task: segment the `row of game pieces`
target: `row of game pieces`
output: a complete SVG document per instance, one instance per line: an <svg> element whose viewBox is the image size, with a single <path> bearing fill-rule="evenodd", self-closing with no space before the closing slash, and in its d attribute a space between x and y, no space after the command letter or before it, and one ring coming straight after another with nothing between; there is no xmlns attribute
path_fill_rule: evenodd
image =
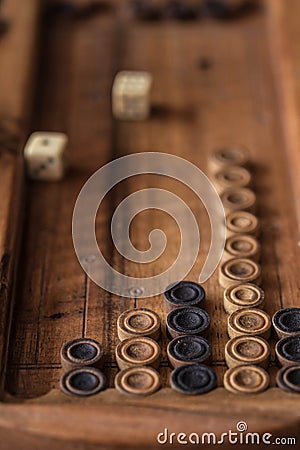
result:
<svg viewBox="0 0 300 450"><path fill-rule="evenodd" d="M201 363L210 361L211 355L211 347L209 343L203 336L207 332L210 322L208 314L201 308L205 299L205 292L202 286L192 282L185 281L173 285L165 291L165 305L168 312L166 323L166 331L171 340L168 345L167 352L169 362L174 369L170 378L170 384L172 388L178 391L190 394L198 394L206 392L216 387L216 376L213 370ZM139 308L123 312L119 317L117 323L118 336L120 341L115 350L116 361L120 371L115 378L115 386L120 392L136 395L148 395L160 388L160 375L155 369L159 367L161 356L161 348L157 342L161 334L161 322L159 317L155 312L145 308ZM103 348L99 342L86 338L80 338L67 342L61 349L61 363L65 372L62 377L60 383L62 391L70 395L77 396L92 395L106 388L106 380L101 368L103 364ZM210 379L209 384L199 384L205 374L204 380ZM192 384L192 380L198 380L198 385Z"/></svg>
<svg viewBox="0 0 300 450"><path fill-rule="evenodd" d="M203 0L195 2L188 2L185 0L171 0L161 3L157 3L147 0L134 0L131 4L134 15L140 20L149 21L156 21L166 19L172 19L184 21L191 20L196 20L200 18L207 17L220 20L230 20L239 18L253 11L258 6L257 2L249 0Z"/></svg>
<svg viewBox="0 0 300 450"><path fill-rule="evenodd" d="M176 391L187 394L202 394L216 387L217 381L214 371L206 365L211 359L211 346L205 337L210 325L210 318L206 311L201 308L205 302L205 290L199 284L188 281L183 281L169 286L164 293L165 308L168 313L166 319L166 334L170 341L167 347L167 355L170 366L174 369L170 376L170 386ZM119 317L117 325L120 342L116 349L116 361L121 370L116 377L115 385L118 390L131 394L145 395L153 393L153 385L158 389L160 385L160 374L152 371L152 378L155 374L155 383L146 383L142 385L134 386L132 381L129 387L128 370L132 375L136 372L132 366L136 366L137 371L146 370L146 366L151 365L153 369L158 369L160 361L161 349L153 339L158 339L160 332L160 320L158 315L148 309L134 309L125 312ZM149 375L144 377L146 382ZM201 381L205 379L205 384Z"/></svg>
<svg viewBox="0 0 300 450"><path fill-rule="evenodd" d="M261 283L261 268L258 262L260 257L260 245L255 235L235 233L226 239L225 248L219 271L219 282L222 287L227 289L224 300L231 296L235 284L241 283L235 291L236 298L249 299L249 293L252 300L251 291L255 293L256 309L248 308L238 309L229 316L227 323L227 329L230 339L225 346L225 358L228 369L224 376L224 387L235 394L258 393L264 391L269 385L270 379L266 370L269 364L270 352L270 346L266 339L270 338L271 320L268 314L259 309L263 301L258 301L257 296L262 299L264 295L258 285ZM249 187L252 183L252 174L247 168L249 157L248 150L237 146L218 150L210 155L209 162L210 175L220 195L226 214L238 211L254 213L256 205L256 197L253 191ZM232 304L226 301L225 309ZM243 286L248 283L247 289Z"/></svg>
<svg viewBox="0 0 300 450"><path fill-rule="evenodd" d="M269 386L269 376L265 369L269 366L270 352L270 346L266 340L271 336L271 320L268 314L261 309L264 303L264 292L258 285L261 281L261 269L258 263L260 256L260 244L257 239L259 228L258 219L252 214L255 209L255 193L250 189L252 176L247 167L249 157L246 149L239 147L232 147L216 151L210 156L209 165L213 181L222 199L227 215L227 238L219 276L220 285L225 288L224 295L224 309L229 315L227 325L228 336L232 339L225 345L225 359L229 369L224 376L224 386L232 392L256 393L261 392ZM275 313L272 320L275 331L280 340L276 345L275 352L277 360L283 367L277 374L277 385L284 389L295 392L299 392L299 380L295 374L300 374L300 308L286 308ZM288 376L295 381L286 383Z"/></svg>
<svg viewBox="0 0 300 450"><path fill-rule="evenodd" d="M217 378L214 370L207 365L211 363L212 355L211 344L202 336L208 337L208 332L210 325L210 319L209 314L205 311L206 297L206 293L202 285L190 281L181 281L169 286L164 294L165 311L169 311L166 319L167 329L167 337L174 338L168 345L167 350L168 357L170 362L180 360L180 366L175 369L171 374L170 379L170 384L173 389L181 393L191 395L197 395L206 393L217 387ZM174 336L174 328L176 332Z"/></svg>
<svg viewBox="0 0 300 450"><path fill-rule="evenodd" d="M126 311L119 316L117 324L118 336L121 342L116 346L116 361L120 371L115 378L115 387L121 392L134 395L150 395L160 388L160 375L156 370L159 366L161 355L161 349L158 342L161 332L161 324L158 314L148 309L140 308ZM167 355L170 364L174 369L170 377L170 384L172 388L182 393L193 395L205 393L217 386L214 370L204 364L209 364L211 360L211 346L202 334L208 328L197 325L204 317L197 315L199 306L187 306L195 301L195 296L180 297L180 307L171 304L171 310L167 317L167 333L172 339L167 346ZM93 395L106 388L106 378L101 370L104 361L102 344L92 339L86 338L77 338L63 345L61 352L61 360L64 371L61 381L61 388L65 393L75 396L86 396ZM227 343L225 351L226 362L229 368L225 375L226 387L230 378L244 380L247 373L247 380L259 382L260 391L268 386L269 378L264 369L268 367L270 355L270 346L264 338L270 337L271 326L268 320L268 326L259 329L254 322L249 327L246 321L245 330L240 330L241 334L234 337ZM278 385L284 389L299 393L299 383L291 387L291 381L287 386L282 382L283 374L298 374L300 357L299 350L300 339L299 330L300 308L289 308L275 312L272 322L277 335L281 338L276 347L276 355L279 362L283 367L277 378ZM245 386L243 390L235 390L235 392L254 393ZM174 325L172 318L174 311L179 313ZM194 287L200 287L196 283L186 282ZM169 299L165 299L168 310L170 306ZM249 311L241 309L237 312ZM254 314L258 311L252 308Z"/></svg>

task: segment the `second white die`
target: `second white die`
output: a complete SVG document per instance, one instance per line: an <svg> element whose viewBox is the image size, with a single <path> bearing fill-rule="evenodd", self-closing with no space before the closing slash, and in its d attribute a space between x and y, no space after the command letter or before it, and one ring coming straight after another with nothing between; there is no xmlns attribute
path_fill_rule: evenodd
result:
<svg viewBox="0 0 300 450"><path fill-rule="evenodd" d="M149 72L139 71L121 71L115 77L112 90L112 107L114 116L118 119L125 120L144 120L149 116L150 110L150 95L152 83L152 76Z"/></svg>

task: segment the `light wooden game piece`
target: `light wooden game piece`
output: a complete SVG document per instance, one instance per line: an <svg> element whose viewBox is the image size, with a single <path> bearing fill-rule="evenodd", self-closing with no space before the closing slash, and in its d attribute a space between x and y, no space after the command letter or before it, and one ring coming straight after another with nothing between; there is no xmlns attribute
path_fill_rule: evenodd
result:
<svg viewBox="0 0 300 450"><path fill-rule="evenodd" d="M224 376L224 387L229 391L236 394L257 394L266 390L270 383L270 378L267 372L263 368L253 365L241 365L227 370Z"/></svg>
<svg viewBox="0 0 300 450"><path fill-rule="evenodd" d="M270 355L270 347L267 341L261 337L255 336L238 336L228 341L225 347L225 359L228 366L230 368L242 365L254 364L266 368L268 367Z"/></svg>
<svg viewBox="0 0 300 450"><path fill-rule="evenodd" d="M230 166L222 169L216 173L213 177L213 183L219 193L228 188L240 188L245 187L249 185L251 181L251 174L246 168L238 166Z"/></svg>
<svg viewBox="0 0 300 450"><path fill-rule="evenodd" d="M157 391L160 387L161 383L159 374L156 370L151 367L145 366L140 366L138 367L132 367L121 371L116 375L115 380L115 386L118 391L122 393L140 396L150 395Z"/></svg>
<svg viewBox="0 0 300 450"><path fill-rule="evenodd" d="M66 134L54 132L34 132L29 138L24 149L24 156L26 164L28 176L33 179L48 181L54 181L62 179L65 173L66 167L66 155L65 151L68 140Z"/></svg>
<svg viewBox="0 0 300 450"><path fill-rule="evenodd" d="M136 309L128 310L122 313L119 317L117 322L118 336L120 340L127 339L133 337L149 337L156 340L159 339L161 330L161 324L159 316L153 311L145 308L138 308Z"/></svg>
<svg viewBox="0 0 300 450"><path fill-rule="evenodd" d="M232 211L243 210L247 211L254 212L255 209L256 197L253 191L247 188L227 188L221 193L220 197L223 204L224 209L227 214Z"/></svg>
<svg viewBox="0 0 300 450"><path fill-rule="evenodd" d="M249 157L249 151L245 148L241 146L228 146L223 148L222 148L215 151L210 154L208 163L208 167L211 173L215 173L222 169L226 167L233 166L242 166L248 163Z"/></svg>
<svg viewBox="0 0 300 450"><path fill-rule="evenodd" d="M271 319L269 315L264 311L257 309L242 309L232 313L228 319L228 333L231 339L237 336L260 336L266 339L270 338L271 330Z"/></svg>
<svg viewBox="0 0 300 450"><path fill-rule="evenodd" d="M264 291L259 287L253 284L249 283L242 283L244 284L231 285L225 289L224 294L224 308L227 313L230 314L238 310L244 309L255 308L262 308L264 300Z"/></svg>
<svg viewBox="0 0 300 450"><path fill-rule="evenodd" d="M249 258L253 260L258 261L260 257L261 248L260 244L254 236L248 235L237 234L230 237L226 240L223 256L223 261L237 257L242 258Z"/></svg>
<svg viewBox="0 0 300 450"><path fill-rule="evenodd" d="M145 337L140 337L138 338L132 338L124 340L119 343L116 348L116 359L118 366L121 370L134 366L142 365L143 366L151 366L158 369L159 365L161 356L161 351L160 347L157 342L152 339Z"/></svg>
<svg viewBox="0 0 300 450"><path fill-rule="evenodd" d="M149 72L137 71L120 71L115 77L112 89L112 108L115 118L122 120L143 120L147 119L150 113L150 95L152 83L152 76Z"/></svg>
<svg viewBox="0 0 300 450"><path fill-rule="evenodd" d="M257 217L249 212L245 211L233 211L228 214L226 219L227 235L229 237L235 234L249 234L257 236L259 232L259 223Z"/></svg>
<svg viewBox="0 0 300 450"><path fill-rule="evenodd" d="M221 286L225 288L235 283L249 283L260 284L261 280L261 268L259 264L249 259L245 258L234 258L224 262L221 266L219 272L219 282Z"/></svg>

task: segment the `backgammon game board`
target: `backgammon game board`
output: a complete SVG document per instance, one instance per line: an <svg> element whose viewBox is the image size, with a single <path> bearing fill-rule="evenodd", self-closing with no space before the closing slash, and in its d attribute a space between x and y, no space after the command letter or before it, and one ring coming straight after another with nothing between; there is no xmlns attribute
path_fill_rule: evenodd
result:
<svg viewBox="0 0 300 450"><path fill-rule="evenodd" d="M185 448L243 448L252 447L300 448L300 205L300 66L300 3L295 0L134 0L91 1L87 0L2 0L0 4L0 231L0 450L44 449L49 450Z"/></svg>

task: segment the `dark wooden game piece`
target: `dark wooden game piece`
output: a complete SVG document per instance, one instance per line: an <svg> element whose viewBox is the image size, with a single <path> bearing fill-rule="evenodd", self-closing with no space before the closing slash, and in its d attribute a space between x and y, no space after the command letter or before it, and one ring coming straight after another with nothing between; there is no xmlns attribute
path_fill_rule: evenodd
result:
<svg viewBox="0 0 300 450"><path fill-rule="evenodd" d="M229 391L233 393L240 394L257 394L264 391L268 388L270 382L270 378L267 372L261 367L253 365L241 365L230 369L225 372L224 379L224 387Z"/></svg>
<svg viewBox="0 0 300 450"><path fill-rule="evenodd" d="M238 257L241 258L249 258L253 260L258 261L260 257L261 246L260 245L256 238L250 235L245 235L240 234L229 237L226 241L223 256L223 260L226 260Z"/></svg>
<svg viewBox="0 0 300 450"><path fill-rule="evenodd" d="M120 340L127 339L133 337L149 337L156 340L159 339L161 330L161 324L159 316L153 311L145 308L138 308L136 309L128 310L122 313L119 317L117 322L118 336Z"/></svg>
<svg viewBox="0 0 300 450"><path fill-rule="evenodd" d="M224 262L221 266L219 272L219 282L221 286L225 288L235 283L249 283L260 284L261 280L261 268L259 264L249 259L245 258L234 258Z"/></svg>
<svg viewBox="0 0 300 450"><path fill-rule="evenodd" d="M166 310L170 311L178 307L189 306L201 306L205 299L205 292L204 288L200 285L194 282L186 281L182 281L175 284L168 286L164 294L165 306Z"/></svg>
<svg viewBox="0 0 300 450"><path fill-rule="evenodd" d="M289 336L300 335L300 308L292 307L294 308L287 308L277 311L274 315L272 320L274 328L279 338L283 338Z"/></svg>
<svg viewBox="0 0 300 450"><path fill-rule="evenodd" d="M205 365L201 364L187 364L177 368L171 373L170 380L171 387L175 390L181 393L189 395L197 395L206 393L217 387L217 380L216 375L213 369Z"/></svg>
<svg viewBox="0 0 300 450"><path fill-rule="evenodd" d="M266 312L259 309L242 309L232 313L228 319L228 333L231 339L237 336L260 336L266 339L270 338L271 330L271 318Z"/></svg>
<svg viewBox="0 0 300 450"><path fill-rule="evenodd" d="M296 393L300 393L300 365L298 364L299 365L288 366L284 367L278 371L276 379L277 385L282 389L288 392Z"/></svg>
<svg viewBox="0 0 300 450"><path fill-rule="evenodd" d="M232 285L226 288L224 292L224 308L227 313L230 314L238 310L244 309L255 308L262 308L264 301L264 291L259 287L253 284L249 283L245 283L237 285Z"/></svg>
<svg viewBox="0 0 300 450"><path fill-rule="evenodd" d="M210 324L210 320L209 316L207 312L199 308L195 307L182 307L173 310L168 314L166 322L167 322L167 328L169 335L173 338L184 335L195 335L202 334L206 332Z"/></svg>
<svg viewBox="0 0 300 450"><path fill-rule="evenodd" d="M171 18L184 21L191 20L196 20L200 15L200 9L195 5L188 4L182 0L169 0L166 4L163 10L163 15L168 18Z"/></svg>
<svg viewBox="0 0 300 450"><path fill-rule="evenodd" d="M243 210L247 211L254 212L255 209L256 197L253 191L247 188L236 188L228 188L223 191L220 196L223 204L224 209L226 213L230 213L232 211Z"/></svg>
<svg viewBox="0 0 300 450"><path fill-rule="evenodd" d="M207 364L211 357L211 347L208 341L202 337L198 336L181 336L174 339L168 344L167 351L168 358L172 367L176 368L183 365L188 364L203 363L206 362Z"/></svg>
<svg viewBox="0 0 300 450"><path fill-rule="evenodd" d="M300 364L300 335L298 336L290 336L280 339L277 343L275 349L276 356L279 362L282 366L286 366L291 365Z"/></svg>
<svg viewBox="0 0 300 450"><path fill-rule="evenodd" d="M76 368L64 373L61 379L60 384L61 390L66 394L72 396L83 397L87 397L98 393L106 388L106 378L104 374L99 370L95 368L91 367L85 367L83 368Z"/></svg>
<svg viewBox="0 0 300 450"><path fill-rule="evenodd" d="M147 337L136 337L124 340L120 342L116 348L116 360L118 365L120 369L125 369L134 366L140 365L147 366L151 366L156 368L160 367L159 366L161 355L161 351L160 347L156 341Z"/></svg>
<svg viewBox="0 0 300 450"><path fill-rule="evenodd" d="M259 232L259 223L257 217L249 212L245 211L233 211L227 215L226 221L227 231L227 236L229 237L235 234L249 234L257 236Z"/></svg>
<svg viewBox="0 0 300 450"><path fill-rule="evenodd" d="M270 347L267 341L260 337L256 336L238 336L228 341L225 347L225 356L226 362L229 368L235 367L241 365L252 365L254 364L266 368L268 367L270 355Z"/></svg>
<svg viewBox="0 0 300 450"><path fill-rule="evenodd" d="M146 0L135 0L131 2L131 4L133 12L137 19L138 19L142 21L156 21L161 19L162 17L162 12L161 8L157 5L155 5L150 2Z"/></svg>
<svg viewBox="0 0 300 450"><path fill-rule="evenodd" d="M259 7L259 3L254 0L241 0L237 1L227 0L206 0L203 4L203 9L205 14L217 20L222 20L227 21L241 18L249 15L256 11Z"/></svg>
<svg viewBox="0 0 300 450"><path fill-rule="evenodd" d="M92 339L88 338L78 338L69 341L62 346L61 353L61 358L62 368L66 371L78 367L90 366L97 367L101 367L103 363L103 349L102 345L98 342Z"/></svg>
<svg viewBox="0 0 300 450"><path fill-rule="evenodd" d="M117 390L123 393L134 395L143 396L152 394L159 389L161 384L160 377L159 373L151 367L138 366L140 367L132 367L121 371L116 375L115 380L115 386Z"/></svg>

